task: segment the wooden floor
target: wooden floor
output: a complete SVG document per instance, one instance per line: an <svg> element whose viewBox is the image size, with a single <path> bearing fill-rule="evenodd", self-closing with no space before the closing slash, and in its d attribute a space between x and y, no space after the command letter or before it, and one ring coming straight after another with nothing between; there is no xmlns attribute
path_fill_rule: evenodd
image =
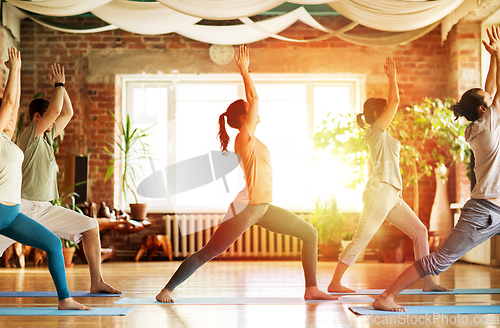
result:
<svg viewBox="0 0 500 328"><path fill-rule="evenodd" d="M106 327L256 327L311 327L315 328L344 326L349 327L400 327L401 325L374 324L365 316L357 316L348 310L348 304L249 305L114 305L115 298L76 298L84 304L96 307L112 306L135 306L134 310L126 316L104 317L58 317L0 316L0 327L91 327L95 328ZM174 292L175 297L301 297L303 293L303 275L300 261L290 262L250 261L246 262L212 261L203 267ZM154 297L178 266L180 262L156 262L112 262L103 264L103 275L109 283L126 291L125 297ZM493 268L459 262L439 277L438 281L449 288L500 288L500 271ZM387 287L390 282L410 264L380 264L376 262L355 264L346 274L345 283L350 287L362 289L379 289ZM46 267L37 268L30 267L23 269L0 269L0 291L50 291L54 288ZM500 295L405 295L397 300L404 305L477 305L500 304ZM88 271L86 265L76 265L66 271L70 290L88 290ZM57 306L57 298L0 298L0 307L20 306ZM334 269L336 262L318 262L318 282L321 289L326 289ZM482 315L483 320L498 320L497 315ZM468 315L470 322L463 327L471 327L474 315ZM414 327L428 327L429 325L410 324ZM438 320L439 327L457 326L442 324ZM416 284L413 288L420 288L421 284Z"/></svg>

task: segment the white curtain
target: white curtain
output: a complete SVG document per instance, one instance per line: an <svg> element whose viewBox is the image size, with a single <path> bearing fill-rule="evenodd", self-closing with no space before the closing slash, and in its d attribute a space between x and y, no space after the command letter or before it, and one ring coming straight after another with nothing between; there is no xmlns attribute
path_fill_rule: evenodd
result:
<svg viewBox="0 0 500 328"><path fill-rule="evenodd" d="M91 10L94 15L107 22L119 27L119 28L133 33L144 34L164 34L174 32L178 30L195 24L202 19L186 15L171 9L157 2L135 2L123 0L115 0L105 5Z"/></svg>
<svg viewBox="0 0 500 328"><path fill-rule="evenodd" d="M459 7L465 0L441 0L429 1L395 0L342 0L330 3L329 6L342 15L365 26L382 31L395 31L397 32L415 30L429 25L439 21Z"/></svg>
<svg viewBox="0 0 500 328"><path fill-rule="evenodd" d="M335 36L352 43L367 45L389 45L405 43L421 36L437 26L442 21L442 35L445 39L450 28L462 17L477 6L477 0L331 0L327 1L309 0L292 0L288 2L300 4L316 4L327 3L332 8L353 21L340 29L335 31L321 25L302 7L280 16L253 23L248 17L265 11L284 3L284 0L158 0L154 2L141 2L121 0L39 0L35 1L5 0L9 3L3 5L3 23L13 32L14 36L19 37L19 19L25 15L47 27L66 32L81 33L93 33L118 28L138 34L163 34L173 32L198 41L215 44L236 44L256 42L270 37L291 42L310 42L327 39ZM51 16L68 16L81 14L89 11L110 25L109 26L84 28L49 22L30 14L34 13ZM298 40L280 36L281 32L299 20L312 27L324 32L322 36L306 40ZM243 24L224 26L202 25L195 24L202 19L229 19L238 18ZM367 34L349 33L358 24L377 30ZM26 10L21 12L18 8Z"/></svg>
<svg viewBox="0 0 500 328"><path fill-rule="evenodd" d="M214 20L220 20L237 19L243 17L253 16L274 8L286 2L285 0L156 0L173 9L188 15ZM310 0L296 0L294 1L288 1L298 4L321 4L337 0L326 1Z"/></svg>
<svg viewBox="0 0 500 328"><path fill-rule="evenodd" d="M10 0L5 0L19 8L35 13L50 16L70 16L82 14L104 5L105 5L113 0L52 0L32 1Z"/></svg>

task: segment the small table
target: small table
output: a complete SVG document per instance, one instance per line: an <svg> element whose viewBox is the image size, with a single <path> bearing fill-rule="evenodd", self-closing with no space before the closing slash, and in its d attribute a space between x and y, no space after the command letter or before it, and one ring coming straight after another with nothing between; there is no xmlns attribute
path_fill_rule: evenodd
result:
<svg viewBox="0 0 500 328"><path fill-rule="evenodd" d="M146 219L142 221L128 220L119 220L113 221L108 218L95 218L98 222L99 226L99 231L112 230L127 234L134 233L138 232L151 225L152 223Z"/></svg>

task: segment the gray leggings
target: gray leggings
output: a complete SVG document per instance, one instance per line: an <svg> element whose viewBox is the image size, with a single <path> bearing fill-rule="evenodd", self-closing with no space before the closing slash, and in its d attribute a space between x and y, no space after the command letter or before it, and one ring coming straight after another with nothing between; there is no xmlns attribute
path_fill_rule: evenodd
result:
<svg viewBox="0 0 500 328"><path fill-rule="evenodd" d="M473 248L500 232L500 207L484 199L470 199L464 206L461 213L460 218L455 227L442 245L434 252L416 262L415 266L420 276L437 275L447 270L453 263L457 261L466 253Z"/></svg>
<svg viewBox="0 0 500 328"><path fill-rule="evenodd" d="M270 231L282 234L294 236L302 240L302 263L305 277L306 287L312 287L317 285L316 280L317 249L318 237L317 230L311 225L295 214L287 210L270 204L252 205L247 205L236 202L232 203L223 221L205 246L184 260L167 284L165 288L172 292L175 288L187 279L199 268L204 264L225 251L251 226L255 224ZM233 208L236 214L233 218Z"/></svg>

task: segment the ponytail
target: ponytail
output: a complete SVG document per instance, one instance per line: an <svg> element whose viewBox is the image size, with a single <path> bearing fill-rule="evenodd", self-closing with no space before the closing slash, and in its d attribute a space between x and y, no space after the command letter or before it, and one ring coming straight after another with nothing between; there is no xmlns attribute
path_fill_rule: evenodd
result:
<svg viewBox="0 0 500 328"><path fill-rule="evenodd" d="M458 103L452 105L450 109L454 112L456 120L463 115L468 121L475 121L480 118L478 113L477 108L482 106L486 106L483 95L478 92L483 90L479 88L474 88L465 92Z"/></svg>
<svg viewBox="0 0 500 328"><path fill-rule="evenodd" d="M459 102L450 107L450 110L453 111L453 112L455 116L455 120L460 118L460 117L464 116L463 111L463 109Z"/></svg>
<svg viewBox="0 0 500 328"><path fill-rule="evenodd" d="M366 130L367 128L367 124L362 117L365 115L362 113L361 113L356 116L356 121L359 127Z"/></svg>
<svg viewBox="0 0 500 328"><path fill-rule="evenodd" d="M226 113L224 113L219 116L219 131L217 136L220 141L221 145L221 149L223 153L223 154L227 154L228 150L227 149L228 143L229 145L230 138L226 131L225 125L225 121L224 116L226 116Z"/></svg>

